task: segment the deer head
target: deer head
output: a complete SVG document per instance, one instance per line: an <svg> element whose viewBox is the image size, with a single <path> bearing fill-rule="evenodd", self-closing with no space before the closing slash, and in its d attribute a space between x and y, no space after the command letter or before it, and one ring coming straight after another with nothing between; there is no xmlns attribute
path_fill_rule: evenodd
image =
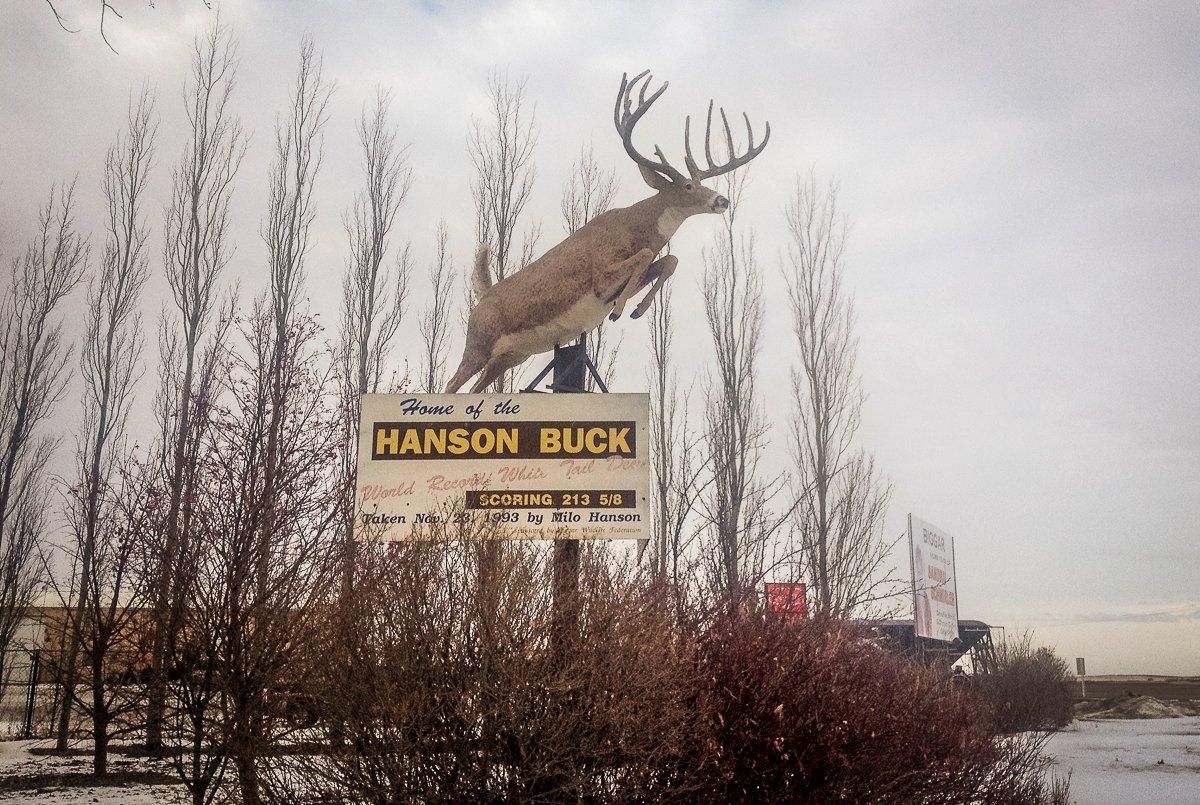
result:
<svg viewBox="0 0 1200 805"><path fill-rule="evenodd" d="M632 141L633 130L639 120L668 88L668 81L647 97L652 78L647 70L630 79L624 73L614 108L614 123L626 152L638 166L643 178L650 187L666 197L669 204L683 217L701 213L724 213L729 207L729 200L703 185L703 181L729 172L749 162L761 153L769 141L770 125L766 122L762 142L756 145L754 132L749 117L744 113L748 141L747 152L741 156L737 155L731 128L724 109L720 108L719 113L726 140L727 163L714 164L711 142L714 103L710 100L707 112L704 144L705 168L700 168L693 155L690 140L690 116L685 118L684 136L686 176L669 163L658 145L654 147L655 159L651 159L638 152ZM633 101L634 93L640 82L635 108Z"/></svg>

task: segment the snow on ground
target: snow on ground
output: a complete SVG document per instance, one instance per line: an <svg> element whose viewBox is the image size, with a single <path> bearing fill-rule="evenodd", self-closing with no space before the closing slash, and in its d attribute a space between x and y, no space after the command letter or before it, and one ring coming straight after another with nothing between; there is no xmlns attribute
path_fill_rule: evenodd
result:
<svg viewBox="0 0 1200 805"><path fill-rule="evenodd" d="M31 753L29 749L53 746L53 740L24 740L20 741L0 741L0 803L51 803L58 805L77 803L104 805L152 805L186 802L185 789L178 785L144 784L106 785L64 785L56 783L54 776L87 774L91 769L91 757L83 753L64 756ZM109 758L110 771L118 777L124 773L171 772L170 766L114 753ZM38 775L36 783L11 790L16 780Z"/></svg>
<svg viewBox="0 0 1200 805"><path fill-rule="evenodd" d="M1047 751L1056 762L1055 773L1064 774L1070 769L1072 802L1082 805L1197 805L1200 801L1200 717L1127 720L1077 721L1050 740Z"/></svg>
<svg viewBox="0 0 1200 805"><path fill-rule="evenodd" d="M1061 775L1070 770L1072 801L1078 805L1200 805L1200 717L1127 720L1077 721L1050 740L1047 750L1056 763L1054 771ZM54 775L87 773L90 769L90 760L84 753L66 757L30 753L30 749L52 745L50 740L0 741L0 803L94 803L98 805L152 805L185 801L184 790L179 785L143 784L116 786L66 786L54 783ZM170 772L168 766L115 753L109 760L114 773ZM40 786L9 790L11 780L42 774Z"/></svg>

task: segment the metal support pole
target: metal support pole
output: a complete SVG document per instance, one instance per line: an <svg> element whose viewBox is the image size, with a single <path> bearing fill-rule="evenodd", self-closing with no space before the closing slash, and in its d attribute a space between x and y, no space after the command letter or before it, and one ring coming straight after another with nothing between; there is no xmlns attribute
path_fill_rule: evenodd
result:
<svg viewBox="0 0 1200 805"><path fill-rule="evenodd" d="M553 636L556 653L562 656L578 626L578 602L577 597L580 572L580 541L573 539L555 540L554 551L553 578L554 625ZM584 393L588 364L586 335L582 335L577 343L555 348L552 369L551 391L559 393Z"/></svg>
<svg viewBox="0 0 1200 805"><path fill-rule="evenodd" d="M31 666L26 706L24 730L23 737L32 739L33 716L36 694L36 688L40 671L41 649L37 648L32 651Z"/></svg>

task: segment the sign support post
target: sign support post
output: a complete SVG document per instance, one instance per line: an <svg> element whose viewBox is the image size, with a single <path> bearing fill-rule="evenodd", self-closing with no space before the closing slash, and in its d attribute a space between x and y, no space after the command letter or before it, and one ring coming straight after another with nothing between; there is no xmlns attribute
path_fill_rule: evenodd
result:
<svg viewBox="0 0 1200 805"><path fill-rule="evenodd" d="M578 616L578 592L580 572L580 541L576 539L559 539L554 541L553 580L553 595L554 621L552 629L552 640L557 655L562 656L571 636L577 628ZM586 334L582 334L578 342L564 346L556 346L552 363L551 391L557 393L585 393L586 372L589 364Z"/></svg>

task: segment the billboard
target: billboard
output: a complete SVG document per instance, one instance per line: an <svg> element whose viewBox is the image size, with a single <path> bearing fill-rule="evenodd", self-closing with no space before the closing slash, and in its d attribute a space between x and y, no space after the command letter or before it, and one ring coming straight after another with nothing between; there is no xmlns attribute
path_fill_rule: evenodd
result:
<svg viewBox="0 0 1200 805"><path fill-rule="evenodd" d="M363 397L359 430L356 497L356 535L361 539L406 540L426 534L443 524L480 523L495 527L506 539L646 539L650 528L649 397L645 394L370 394Z"/></svg>
<svg viewBox="0 0 1200 805"><path fill-rule="evenodd" d="M772 613L803 618L807 617L806 585L802 583L783 583L767 582L765 586L766 598L768 611Z"/></svg>
<svg viewBox="0 0 1200 805"><path fill-rule="evenodd" d="M934 526L909 514L909 536L913 586L915 627L917 636L943 641L952 641L958 638L958 614L953 537Z"/></svg>

